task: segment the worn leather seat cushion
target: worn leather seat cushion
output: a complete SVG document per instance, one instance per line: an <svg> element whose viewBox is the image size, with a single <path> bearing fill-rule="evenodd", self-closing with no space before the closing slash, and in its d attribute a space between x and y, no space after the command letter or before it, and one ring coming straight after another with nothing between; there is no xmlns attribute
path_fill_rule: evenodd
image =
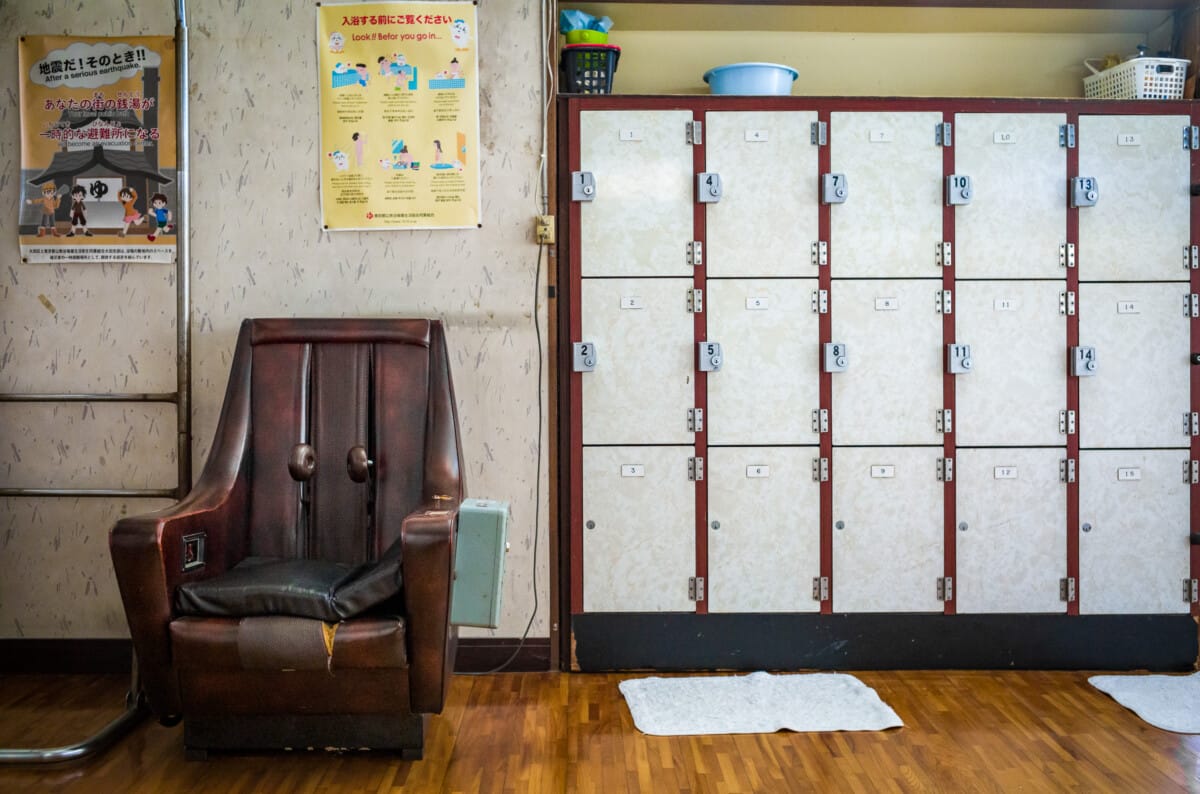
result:
<svg viewBox="0 0 1200 794"><path fill-rule="evenodd" d="M385 556L378 561L357 566L317 560L252 557L242 561L230 570L211 578L182 584L176 591L176 608L180 614L195 616L234 617L280 615L310 618L327 622L337 622L360 614L398 594L401 583L399 554Z"/></svg>

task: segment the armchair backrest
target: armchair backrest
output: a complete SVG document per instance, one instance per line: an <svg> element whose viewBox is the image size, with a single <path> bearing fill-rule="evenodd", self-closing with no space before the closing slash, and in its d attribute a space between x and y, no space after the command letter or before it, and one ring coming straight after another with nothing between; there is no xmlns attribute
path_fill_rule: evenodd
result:
<svg viewBox="0 0 1200 794"><path fill-rule="evenodd" d="M248 375L241 384L231 383L229 398L248 408L248 431L242 464L248 483L248 523L245 553L252 556L302 557L355 564L374 559L397 539L402 519L419 505L443 494L457 501L462 495L461 460L445 341L440 322L428 320L257 319L244 323L237 350L249 360ZM316 459L315 473L304 484L293 478L288 465L296 444L310 444ZM356 445L365 449L374 466L367 482L353 482L347 470L347 454ZM233 393L236 388L248 388L248 404Z"/></svg>

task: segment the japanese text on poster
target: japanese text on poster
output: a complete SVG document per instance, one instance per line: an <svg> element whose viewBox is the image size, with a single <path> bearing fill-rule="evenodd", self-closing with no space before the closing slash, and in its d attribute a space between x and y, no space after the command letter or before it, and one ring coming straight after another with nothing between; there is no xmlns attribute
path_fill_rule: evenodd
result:
<svg viewBox="0 0 1200 794"><path fill-rule="evenodd" d="M377 2L323 5L318 9L318 32L321 133L321 197L323 225L329 229L405 229L478 227L480 216L478 139L479 119L475 5L468 3Z"/></svg>
<svg viewBox="0 0 1200 794"><path fill-rule="evenodd" d="M19 82L22 135L19 223L20 248L23 261L34 263L173 262L175 258L176 158L175 46L172 37L94 37L22 36L19 47Z"/></svg>

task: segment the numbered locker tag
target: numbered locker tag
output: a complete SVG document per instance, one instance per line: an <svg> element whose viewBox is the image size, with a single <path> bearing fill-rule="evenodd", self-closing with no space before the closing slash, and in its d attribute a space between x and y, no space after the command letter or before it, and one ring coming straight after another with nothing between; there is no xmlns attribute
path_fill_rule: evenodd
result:
<svg viewBox="0 0 1200 794"><path fill-rule="evenodd" d="M1098 181L1092 177L1076 177L1072 180L1071 199L1072 207L1086 207L1095 206L1098 201Z"/></svg>
<svg viewBox="0 0 1200 794"><path fill-rule="evenodd" d="M971 177L964 175L951 175L946 178L946 205L968 205L973 197L973 187Z"/></svg>
<svg viewBox="0 0 1200 794"><path fill-rule="evenodd" d="M1094 376L1097 372L1097 360L1095 347L1087 346L1076 346L1071 349L1071 375L1079 377Z"/></svg>
<svg viewBox="0 0 1200 794"><path fill-rule="evenodd" d="M595 343L587 342L579 342L573 344L573 371L578 372L589 372L594 371L597 361Z"/></svg>
<svg viewBox="0 0 1200 794"><path fill-rule="evenodd" d="M845 372L848 368L848 347L843 343L836 343L832 342L823 344L824 371L832 373L837 372Z"/></svg>
<svg viewBox="0 0 1200 794"><path fill-rule="evenodd" d="M698 358L699 370L705 372L715 372L721 369L723 362L721 344L717 342L702 342L698 344Z"/></svg>
<svg viewBox="0 0 1200 794"><path fill-rule="evenodd" d="M848 195L848 187L846 178L843 173L829 173L822 175L822 201L826 204L844 203L847 199Z"/></svg>
<svg viewBox="0 0 1200 794"><path fill-rule="evenodd" d="M971 353L971 348L969 344L952 344L947 346L947 368L949 374L965 374L971 372L973 365L973 361Z"/></svg>

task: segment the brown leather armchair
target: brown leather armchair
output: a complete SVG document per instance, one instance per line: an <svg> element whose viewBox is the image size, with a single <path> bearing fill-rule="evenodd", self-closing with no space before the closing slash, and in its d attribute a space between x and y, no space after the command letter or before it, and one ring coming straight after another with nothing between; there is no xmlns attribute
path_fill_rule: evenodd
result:
<svg viewBox="0 0 1200 794"><path fill-rule="evenodd" d="M111 532L110 547L147 702L165 725L183 718L189 757L202 757L208 750L328 747L398 750L408 757L421 757L423 715L442 711L458 638L449 622L455 524L464 491L461 446L447 351L441 322L428 320L256 319L243 322L212 450L197 485L182 502L159 512L120 520Z"/></svg>

